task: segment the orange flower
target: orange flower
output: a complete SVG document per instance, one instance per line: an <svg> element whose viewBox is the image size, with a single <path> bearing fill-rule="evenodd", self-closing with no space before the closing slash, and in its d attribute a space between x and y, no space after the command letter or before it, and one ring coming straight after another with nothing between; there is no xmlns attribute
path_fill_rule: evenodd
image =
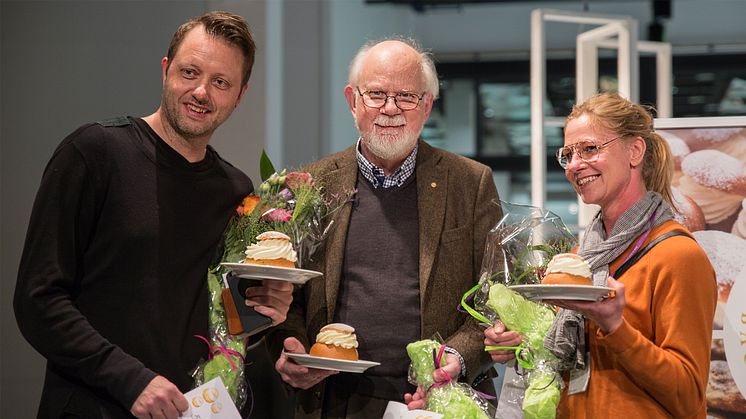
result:
<svg viewBox="0 0 746 419"><path fill-rule="evenodd" d="M240 215L246 215L251 214L261 199L257 196L248 196L243 199L241 204L237 209L237 213Z"/></svg>

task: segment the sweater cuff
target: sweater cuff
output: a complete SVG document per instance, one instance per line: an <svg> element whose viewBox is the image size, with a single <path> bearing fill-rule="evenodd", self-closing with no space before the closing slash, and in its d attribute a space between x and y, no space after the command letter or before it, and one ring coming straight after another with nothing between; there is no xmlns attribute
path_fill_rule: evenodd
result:
<svg viewBox="0 0 746 419"><path fill-rule="evenodd" d="M131 409L134 403L151 381L158 376L155 372L143 367L143 370L139 373L137 378L130 384L128 389L120 400L124 405L128 411Z"/></svg>
<svg viewBox="0 0 746 419"><path fill-rule="evenodd" d="M450 347L446 346L444 350L448 353L455 355L458 359L460 364L460 377L466 377L467 373L465 361L461 354L455 349Z"/></svg>

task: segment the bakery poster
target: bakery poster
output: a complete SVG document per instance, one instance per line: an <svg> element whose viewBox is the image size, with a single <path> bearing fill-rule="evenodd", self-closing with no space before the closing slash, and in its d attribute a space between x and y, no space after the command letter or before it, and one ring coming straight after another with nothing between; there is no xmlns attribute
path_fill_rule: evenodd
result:
<svg viewBox="0 0 746 419"><path fill-rule="evenodd" d="M718 284L718 300L714 323L710 375L707 392L708 418L746 418L746 117L715 117L711 118L676 118L655 120L656 131L666 139L674 156L675 168L673 183L674 199L681 212L679 221L688 227L707 254L716 272Z"/></svg>

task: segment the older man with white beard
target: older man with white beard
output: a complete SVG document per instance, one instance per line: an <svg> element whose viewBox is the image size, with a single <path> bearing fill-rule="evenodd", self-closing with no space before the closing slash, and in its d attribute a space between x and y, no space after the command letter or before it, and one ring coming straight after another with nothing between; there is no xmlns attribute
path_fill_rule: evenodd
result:
<svg viewBox="0 0 746 419"><path fill-rule="evenodd" d="M356 198L336 215L336 225L315 268L325 274L297 289L287 321L268 338L278 359L275 366L285 383L299 390L296 417L355 418L381 418L389 400L402 401L405 393L413 393L416 388L406 381L409 362L405 348L408 343L439 334L445 339L448 363L443 369L449 376L472 384L484 379L492 364L483 350L481 331L476 322L456 310L462 294L474 285L480 269L486 232L502 217L498 207L490 203L498 198L490 168L468 159L431 146L418 138L438 94L438 79L431 57L411 40L391 39L363 45L351 63L345 94L360 137L355 145L308 167L332 195L356 188ZM281 353L306 353L321 328L328 323L345 323L356 328L359 358L381 363L361 374L306 368Z"/></svg>

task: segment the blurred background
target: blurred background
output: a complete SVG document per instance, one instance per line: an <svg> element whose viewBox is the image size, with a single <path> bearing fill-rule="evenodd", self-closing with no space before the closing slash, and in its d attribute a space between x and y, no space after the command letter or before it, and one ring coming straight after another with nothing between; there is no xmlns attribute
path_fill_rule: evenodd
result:
<svg viewBox="0 0 746 419"><path fill-rule="evenodd" d="M638 21L639 39L671 42L673 50L673 117L746 115L746 0L556 0L552 1L366 0L122 1L106 0L68 1L0 0L0 250L1 364L0 418L34 418L43 378L44 361L19 334L12 309L12 295L29 215L43 169L57 143L82 123L121 115L144 116L154 112L160 101L161 79L160 60L164 56L172 33L182 21L210 10L229 10L244 16L252 27L259 49L247 96L232 117L219 129L211 144L226 158L258 181L258 158L264 148L277 166L296 167L351 145L358 139L343 93L350 59L365 41L392 35L411 36L433 52L441 80L441 94L422 135L431 144L474 158L492 167L501 198L518 203L530 203L530 103L529 66L531 10L539 8L630 16ZM563 118L575 99L575 36L588 28L577 25L547 23L547 116ZM577 222L577 199L552 155L562 141L561 125L547 128L547 206L571 225ZM655 104L654 57L640 59L640 102ZM615 87L615 56L600 56L600 86L611 89Z"/></svg>

